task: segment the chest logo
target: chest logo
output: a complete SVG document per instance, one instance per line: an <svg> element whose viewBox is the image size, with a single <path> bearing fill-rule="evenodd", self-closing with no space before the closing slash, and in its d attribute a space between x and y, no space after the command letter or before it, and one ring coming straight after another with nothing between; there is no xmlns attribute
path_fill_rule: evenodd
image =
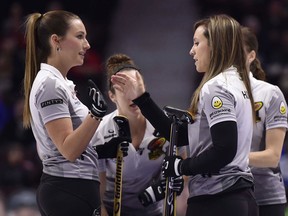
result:
<svg viewBox="0 0 288 216"><path fill-rule="evenodd" d="M157 138L152 140L149 144L147 148L151 151L149 154L149 159L151 160L155 160L159 158L162 154L165 154L164 150L163 152L163 147L166 141L166 139L162 137L161 138Z"/></svg>
<svg viewBox="0 0 288 216"><path fill-rule="evenodd" d="M212 107L216 109L218 109L222 107L223 103L221 99L219 97L215 96L212 98Z"/></svg>
<svg viewBox="0 0 288 216"><path fill-rule="evenodd" d="M254 108L256 116L256 122L260 122L261 120L260 113L259 112L260 110L263 106L263 102L261 101L257 102L254 102Z"/></svg>
<svg viewBox="0 0 288 216"><path fill-rule="evenodd" d="M255 111L259 111L263 106L263 102L256 102L255 101L254 106Z"/></svg>

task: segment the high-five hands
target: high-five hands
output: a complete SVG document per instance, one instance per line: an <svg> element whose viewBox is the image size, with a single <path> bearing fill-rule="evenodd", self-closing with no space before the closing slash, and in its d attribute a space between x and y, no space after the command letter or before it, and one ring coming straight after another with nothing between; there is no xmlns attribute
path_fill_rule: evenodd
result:
<svg viewBox="0 0 288 216"><path fill-rule="evenodd" d="M111 76L111 81L113 85L113 87L119 91L124 93L126 97L130 100L132 100L142 95L145 91L145 87L143 79L139 71L135 70L134 71L130 71L134 73L120 72L119 72L114 75Z"/></svg>
<svg viewBox="0 0 288 216"><path fill-rule="evenodd" d="M107 104L102 94L94 82L90 79L88 81L88 94L90 101L91 104L90 109L91 114L95 117L100 119L106 114L107 110Z"/></svg>

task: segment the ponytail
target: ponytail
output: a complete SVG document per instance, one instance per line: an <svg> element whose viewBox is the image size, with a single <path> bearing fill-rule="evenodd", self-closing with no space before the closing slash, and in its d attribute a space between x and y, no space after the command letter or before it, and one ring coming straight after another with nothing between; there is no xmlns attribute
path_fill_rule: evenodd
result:
<svg viewBox="0 0 288 216"><path fill-rule="evenodd" d="M32 86L34 80L40 68L40 63L38 60L37 53L36 34L37 24L39 24L39 20L43 17L40 13L34 13L29 16L25 22L26 26L25 39L26 37L26 60L25 65L24 86L24 101L23 120L23 124L24 128L28 128L31 126L30 123L31 116L29 103L29 99Z"/></svg>

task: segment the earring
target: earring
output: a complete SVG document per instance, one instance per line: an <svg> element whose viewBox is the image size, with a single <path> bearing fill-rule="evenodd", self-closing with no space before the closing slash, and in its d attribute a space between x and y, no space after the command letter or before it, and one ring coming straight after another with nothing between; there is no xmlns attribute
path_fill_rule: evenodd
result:
<svg viewBox="0 0 288 216"><path fill-rule="evenodd" d="M57 51L59 52L60 51L60 47L57 47L56 50Z"/></svg>

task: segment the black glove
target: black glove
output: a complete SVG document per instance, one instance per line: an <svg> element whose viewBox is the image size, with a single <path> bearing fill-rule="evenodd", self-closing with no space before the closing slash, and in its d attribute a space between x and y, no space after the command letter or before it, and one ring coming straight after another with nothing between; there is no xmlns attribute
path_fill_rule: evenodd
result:
<svg viewBox="0 0 288 216"><path fill-rule="evenodd" d="M120 145L120 149L122 152L124 157L128 155L129 142L131 142L131 139L127 139L126 137L114 137L109 141L101 145L97 145L93 147L96 151L99 159L110 158L116 158L118 149L119 144Z"/></svg>
<svg viewBox="0 0 288 216"><path fill-rule="evenodd" d="M162 166L162 172L164 177L174 177L181 176L182 174L181 170L181 166L183 162L183 159L179 156L166 156L164 159Z"/></svg>
<svg viewBox="0 0 288 216"><path fill-rule="evenodd" d="M176 192L176 195L179 196L182 192L184 188L184 180L182 176L178 176L180 177L171 177L171 182L169 182L169 187L172 191Z"/></svg>
<svg viewBox="0 0 288 216"><path fill-rule="evenodd" d="M143 206L147 206L161 200L165 198L166 184L166 179L161 179L160 181L153 185L147 188L138 195L138 198ZM182 176L178 176L180 177L173 177L172 176L171 181L169 184L169 188L174 192L176 192L176 195L179 196L182 192L184 188L184 180Z"/></svg>
<svg viewBox="0 0 288 216"><path fill-rule="evenodd" d="M90 111L92 115L98 118L101 118L106 114L107 110L107 104L102 94L94 82L90 79L88 81L88 95L90 99L91 107L90 106Z"/></svg>
<svg viewBox="0 0 288 216"><path fill-rule="evenodd" d="M162 179L155 184L147 188L138 195L138 198L142 205L146 207L147 206L161 200L165 198L166 183L166 179Z"/></svg>

